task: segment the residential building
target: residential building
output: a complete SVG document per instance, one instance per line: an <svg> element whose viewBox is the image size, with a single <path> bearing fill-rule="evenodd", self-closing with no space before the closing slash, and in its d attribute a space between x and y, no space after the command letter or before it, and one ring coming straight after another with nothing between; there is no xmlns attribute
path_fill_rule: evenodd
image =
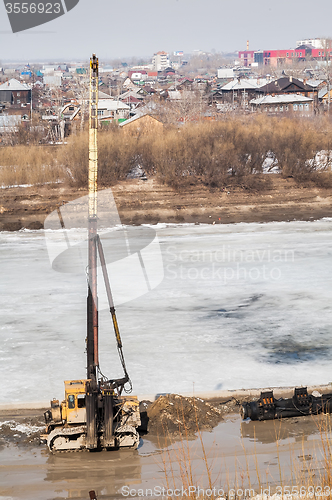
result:
<svg viewBox="0 0 332 500"><path fill-rule="evenodd" d="M326 39L324 38L312 38L310 39L306 39L297 41L296 44L297 47L303 45L310 45L315 48L317 49L321 49L325 47L323 46L326 46Z"/></svg>
<svg viewBox="0 0 332 500"><path fill-rule="evenodd" d="M311 115L314 111L314 100L311 98L295 94L284 94L282 95L267 95L250 100L249 103L253 111L259 111L276 114L285 113L290 112L303 115Z"/></svg>
<svg viewBox="0 0 332 500"><path fill-rule="evenodd" d="M59 112L59 117L64 120L67 121L77 120L78 116L80 113L81 108L78 104L77 102L70 102L72 103L68 103L61 108Z"/></svg>
<svg viewBox="0 0 332 500"><path fill-rule="evenodd" d="M149 132L155 132L162 131L163 127L163 123L159 121L156 117L149 114L138 114L133 117L121 123L120 126L124 131L124 132L132 134L137 134Z"/></svg>
<svg viewBox="0 0 332 500"><path fill-rule="evenodd" d="M283 77L276 80L270 82L256 89L256 93L268 95L285 94L296 94L305 96L314 99L317 104L317 97L318 89L312 87L306 83L291 76L287 77Z"/></svg>
<svg viewBox="0 0 332 500"><path fill-rule="evenodd" d="M253 79L238 79L236 78L223 86L216 91L212 95L212 102L221 103L238 104L245 105L249 100L256 96L256 91L258 87L257 80Z"/></svg>
<svg viewBox="0 0 332 500"><path fill-rule="evenodd" d="M17 121L30 119L31 107L31 98L32 100L31 88L25 83L20 82L14 78L0 85L0 113L3 115L17 115ZM9 119L4 126L8 126L7 122L13 123Z"/></svg>
<svg viewBox="0 0 332 500"><path fill-rule="evenodd" d="M0 103L3 103L7 105L17 105L26 104L31 102L31 89L26 83L22 83L15 79L11 79L1 85L0 86Z"/></svg>
<svg viewBox="0 0 332 500"><path fill-rule="evenodd" d="M319 90L318 95L319 102L324 103L322 104L327 104L332 102L332 87L329 88L329 86L325 86L325 87Z"/></svg>
<svg viewBox="0 0 332 500"><path fill-rule="evenodd" d="M115 119L118 120L122 120L128 118L130 111L130 106L122 102L117 100L105 99L99 99L98 102L98 117L99 121L111 121Z"/></svg>
<svg viewBox="0 0 332 500"><path fill-rule="evenodd" d="M155 53L152 59L152 70L155 71L163 71L169 66L168 55L166 52L162 51Z"/></svg>
<svg viewBox="0 0 332 500"><path fill-rule="evenodd" d="M240 64L244 66L245 67L250 67L253 62L254 64L255 60L255 51L251 50L247 50L243 51L240 51L239 54Z"/></svg>
<svg viewBox="0 0 332 500"><path fill-rule="evenodd" d="M62 72L60 71L54 71L53 73L45 74L44 73L43 81L44 85L48 87L60 87L62 82Z"/></svg>
<svg viewBox="0 0 332 500"><path fill-rule="evenodd" d="M114 96L112 96L100 90L98 92L98 99L109 99L114 100Z"/></svg>
<svg viewBox="0 0 332 500"><path fill-rule="evenodd" d="M132 80L130 81L138 81L145 80L147 75L147 71L145 70L129 70L128 73L128 78Z"/></svg>
<svg viewBox="0 0 332 500"><path fill-rule="evenodd" d="M235 76L234 69L232 68L219 68L217 72L217 78L220 79L233 79ZM246 67L248 65L247 63Z"/></svg>
<svg viewBox="0 0 332 500"><path fill-rule="evenodd" d="M148 75L148 80L151 81L151 80L153 81L157 80L158 75L158 71L149 71L147 77Z"/></svg>

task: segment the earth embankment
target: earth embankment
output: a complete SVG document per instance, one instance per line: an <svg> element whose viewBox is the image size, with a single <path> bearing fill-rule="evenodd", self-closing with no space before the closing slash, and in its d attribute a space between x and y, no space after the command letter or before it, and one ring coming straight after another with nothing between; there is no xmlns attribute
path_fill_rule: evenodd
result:
<svg viewBox="0 0 332 500"><path fill-rule="evenodd" d="M307 221L331 216L332 188L304 187L297 184L293 178L284 178L279 175L271 175L270 189L259 191L245 189L240 186L218 189L210 189L202 185L188 185L180 190L176 190L151 178L147 180L135 179L122 181L111 187L122 223L137 225L145 223L154 224L159 222L178 223L206 223L217 224L247 222L263 222L301 220ZM85 189L78 190L68 186L59 184L51 186L15 187L2 189L0 203L0 231L15 231L23 228L32 229L41 229L48 214L65 203L88 194Z"/></svg>

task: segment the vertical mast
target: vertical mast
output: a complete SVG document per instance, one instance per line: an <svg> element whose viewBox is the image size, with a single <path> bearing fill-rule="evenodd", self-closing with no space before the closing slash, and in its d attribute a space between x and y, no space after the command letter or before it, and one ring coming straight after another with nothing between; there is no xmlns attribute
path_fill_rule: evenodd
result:
<svg viewBox="0 0 332 500"><path fill-rule="evenodd" d="M98 60L94 54L90 61L90 90L89 113L89 176L88 181L89 185L88 202L88 269L89 283L87 313L87 378L96 382L97 378L97 368L99 364L98 355L98 326L97 281L97 242L96 238L97 234L97 171L98 165L97 142L98 116Z"/></svg>

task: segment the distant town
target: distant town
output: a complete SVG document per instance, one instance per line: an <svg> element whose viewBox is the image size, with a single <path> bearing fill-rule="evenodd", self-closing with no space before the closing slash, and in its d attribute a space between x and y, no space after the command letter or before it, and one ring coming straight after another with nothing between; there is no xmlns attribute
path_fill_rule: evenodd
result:
<svg viewBox="0 0 332 500"><path fill-rule="evenodd" d="M330 113L331 89L330 74L332 54L332 40L324 38L297 40L293 49L281 50L250 50L248 40L246 50L228 55L196 51L188 56L179 50L170 54L164 51L156 52L149 61L117 61L107 64L100 60L98 115L101 126L114 125L128 129L137 128L142 120L149 120L159 124L182 124L186 122L202 120L215 120L226 114L257 113L305 116ZM23 128L33 128L38 134L41 143L61 143L71 134L83 129L88 118L89 80L89 63L67 62L48 64L28 63L23 65L6 64L0 70L0 143L9 144L17 132Z"/></svg>

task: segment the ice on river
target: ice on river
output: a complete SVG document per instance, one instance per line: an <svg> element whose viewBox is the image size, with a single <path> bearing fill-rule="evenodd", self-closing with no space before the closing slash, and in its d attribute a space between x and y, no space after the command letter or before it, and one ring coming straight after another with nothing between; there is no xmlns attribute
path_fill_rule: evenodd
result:
<svg viewBox="0 0 332 500"><path fill-rule="evenodd" d="M318 221L258 224L216 225L163 225L151 226L157 233L163 258L164 278L159 285L141 297L118 305L117 312L128 371L133 381L134 393L182 392L272 386L323 384L332 381L332 285L331 278L332 256L332 219ZM0 232L0 254L1 280L0 359L2 370L0 403L14 402L46 401L52 397L63 398L63 380L85 378L86 294L86 277L84 273L70 274L53 271L49 260L43 231ZM111 378L122 377L109 312L104 308L100 313L100 366L104 374ZM131 288L136 277L127 275L122 286ZM138 227L135 233L137 240L144 237L144 227Z"/></svg>

